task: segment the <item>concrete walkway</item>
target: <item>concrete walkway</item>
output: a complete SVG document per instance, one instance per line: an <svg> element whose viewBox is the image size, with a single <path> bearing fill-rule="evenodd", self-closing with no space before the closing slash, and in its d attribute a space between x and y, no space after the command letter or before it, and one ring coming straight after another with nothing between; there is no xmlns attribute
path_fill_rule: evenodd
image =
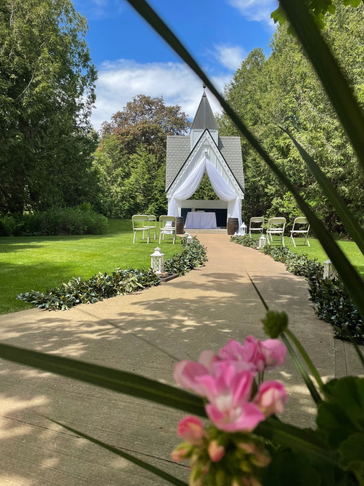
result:
<svg viewBox="0 0 364 486"><path fill-rule="evenodd" d="M46 312L35 309L2 316L2 341L10 344L73 358L138 373L173 385L173 367L177 359L197 359L201 350L210 349L217 351L231 338L242 341L249 333L264 339L260 320L266 313L247 276L247 271L256 283L271 309L288 311L291 327L309 352L321 375L327 378L362 372L351 345L333 339L330 326L316 318L307 298L307 285L304 279L289 274L283 265L254 250L230 243L227 234L198 234L199 240L207 246L209 260L206 266L191 272L185 276L137 294L117 297L92 305L82 305L65 312ZM56 426L33 412L44 414L110 444L135 454L139 457L187 481L189 468L170 461L170 452L179 441L175 430L182 413L77 382L2 361L1 375L2 455L1 486L118 486L167 484L143 470ZM289 357L283 370L271 373L271 378L280 378L292 396L283 418L299 426L313 426L315 407Z"/></svg>

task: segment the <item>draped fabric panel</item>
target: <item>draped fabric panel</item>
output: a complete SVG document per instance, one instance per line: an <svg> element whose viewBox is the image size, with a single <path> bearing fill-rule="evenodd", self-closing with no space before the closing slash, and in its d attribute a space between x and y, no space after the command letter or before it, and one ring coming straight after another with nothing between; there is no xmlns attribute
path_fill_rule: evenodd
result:
<svg viewBox="0 0 364 486"><path fill-rule="evenodd" d="M188 176L186 180L181 186L173 195L168 204L168 215L178 216L178 209L176 200L187 200L194 194L199 186L203 176L206 171L211 183L211 185L217 195L221 200L229 202L229 212L234 218L238 218L239 222L239 228L242 223L241 218L241 202L234 191L221 176L210 160L205 157L197 166L193 172Z"/></svg>

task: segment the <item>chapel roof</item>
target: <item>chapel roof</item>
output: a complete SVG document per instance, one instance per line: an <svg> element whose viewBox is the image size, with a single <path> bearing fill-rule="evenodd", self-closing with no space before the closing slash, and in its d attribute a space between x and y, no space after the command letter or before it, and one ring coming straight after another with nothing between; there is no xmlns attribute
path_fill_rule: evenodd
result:
<svg viewBox="0 0 364 486"><path fill-rule="evenodd" d="M205 91L204 91L198 108L191 127L191 130L198 129L209 129L218 130L218 126L217 124L210 105L207 97Z"/></svg>
<svg viewBox="0 0 364 486"><path fill-rule="evenodd" d="M166 171L166 191L173 182L184 165L191 152L190 141L190 136L176 136L167 136L167 148ZM237 181L243 190L245 186L244 181L243 165L241 147L241 142L240 137L226 136L218 137L218 148L225 160Z"/></svg>

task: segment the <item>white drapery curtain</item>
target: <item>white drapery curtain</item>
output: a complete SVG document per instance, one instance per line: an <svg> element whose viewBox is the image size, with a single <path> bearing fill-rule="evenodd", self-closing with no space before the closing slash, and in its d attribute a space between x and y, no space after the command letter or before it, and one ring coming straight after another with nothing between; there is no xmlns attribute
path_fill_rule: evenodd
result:
<svg viewBox="0 0 364 486"><path fill-rule="evenodd" d="M240 228L242 223L241 214L241 201L237 196L233 189L226 183L210 160L205 157L197 166L193 172L188 177L178 190L174 193L172 198L168 201L168 215L178 216L178 209L176 200L187 200L195 193L201 181L205 171L206 171L211 183L212 188L221 200L229 202L229 212L233 218L238 218Z"/></svg>

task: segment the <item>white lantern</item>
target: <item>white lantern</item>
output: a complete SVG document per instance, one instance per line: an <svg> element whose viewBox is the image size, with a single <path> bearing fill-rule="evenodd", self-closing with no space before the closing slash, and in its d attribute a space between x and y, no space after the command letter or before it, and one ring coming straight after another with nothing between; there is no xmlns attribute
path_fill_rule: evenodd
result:
<svg viewBox="0 0 364 486"><path fill-rule="evenodd" d="M333 279L337 277L337 273L333 265L332 264L331 260L328 260L324 262L324 271L323 278L326 279Z"/></svg>
<svg viewBox="0 0 364 486"><path fill-rule="evenodd" d="M193 242L193 237L192 236L188 234L187 239L187 243L190 244Z"/></svg>
<svg viewBox="0 0 364 486"><path fill-rule="evenodd" d="M266 237L262 234L260 238L259 239L259 248L263 248L266 244Z"/></svg>
<svg viewBox="0 0 364 486"><path fill-rule="evenodd" d="M151 256L151 267L154 272L158 275L164 273L164 255L159 247L157 247L154 252Z"/></svg>
<svg viewBox="0 0 364 486"><path fill-rule="evenodd" d="M244 222L243 222L241 226L240 227L240 232L239 234L243 236L247 234L247 227Z"/></svg>

